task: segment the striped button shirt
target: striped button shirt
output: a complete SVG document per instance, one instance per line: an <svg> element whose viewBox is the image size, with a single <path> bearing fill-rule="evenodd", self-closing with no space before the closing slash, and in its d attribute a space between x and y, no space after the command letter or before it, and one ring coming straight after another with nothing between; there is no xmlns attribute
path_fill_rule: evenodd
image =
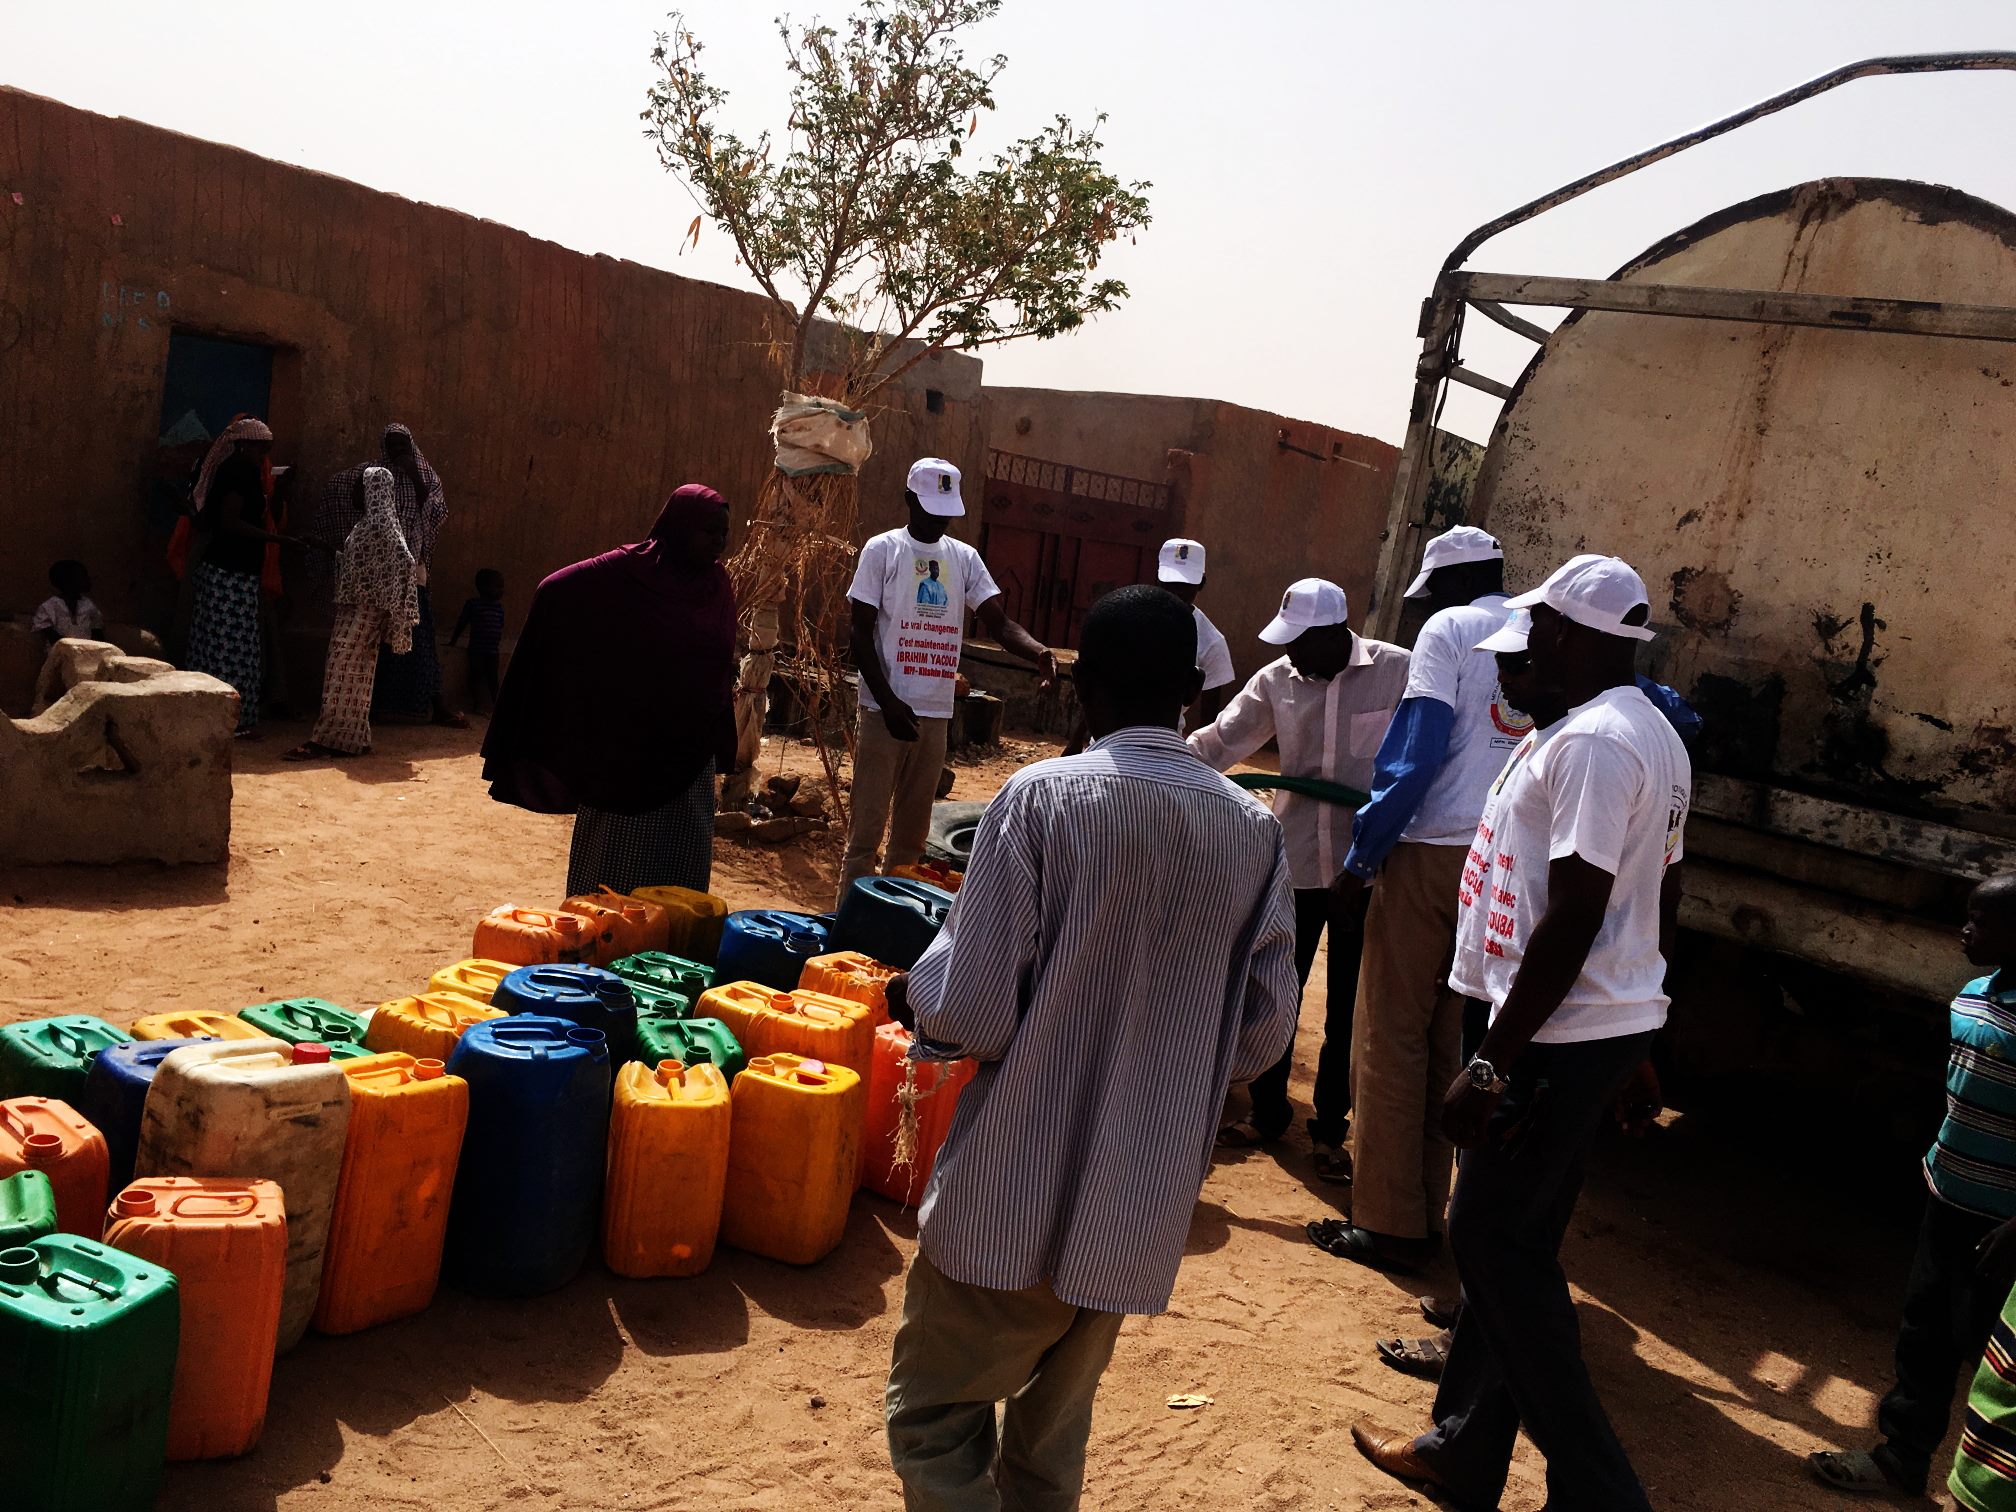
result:
<svg viewBox="0 0 2016 1512"><path fill-rule="evenodd" d="M965 881L940 935L909 975L921 1056L974 1057L980 1070L963 1092L920 1210L920 1248L944 1274L971 1285L1013 1290L1046 1283L1062 1301L1100 1311L1158 1313L1167 1307L1228 1084L1266 1070L1288 1044L1297 1016L1293 907L1280 826L1272 816L1195 758L1174 731L1136 725L1107 736L1081 755L1037 763L1014 774L982 816Z"/></svg>
<svg viewBox="0 0 2016 1512"><path fill-rule="evenodd" d="M1947 1113L1923 1167L1933 1193L1954 1206L1996 1219L2016 1218L2016 986L1999 974L1968 983L1954 999L1950 1009L1951 1043L1947 1075Z"/></svg>

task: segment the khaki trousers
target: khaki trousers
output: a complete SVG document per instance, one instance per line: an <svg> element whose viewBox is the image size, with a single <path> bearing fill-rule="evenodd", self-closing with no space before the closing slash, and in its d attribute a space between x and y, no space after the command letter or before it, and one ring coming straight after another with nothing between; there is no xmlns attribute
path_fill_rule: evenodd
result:
<svg viewBox="0 0 2016 1512"><path fill-rule="evenodd" d="M946 1277L919 1251L911 1263L885 1398L887 1431L893 1467L903 1483L905 1512L1072 1512L1079 1506L1094 1397L1125 1315L1080 1308L1061 1301L1045 1286L1009 1291L968 1285ZM1005 1402L997 1444L996 1403Z"/></svg>
<svg viewBox="0 0 2016 1512"><path fill-rule="evenodd" d="M1459 887L1467 846L1402 843L1394 848L1374 882L1367 914L1352 1041L1353 1121L1352 1222L1359 1227L1399 1238L1422 1238L1442 1231L1451 1183L1452 1148L1440 1128L1443 1099L1459 1067L1462 999L1446 986L1454 945Z"/></svg>
<svg viewBox="0 0 2016 1512"><path fill-rule="evenodd" d="M875 872L886 829L888 843L884 869L914 864L922 857L947 747L949 719L918 718L919 739L905 743L890 735L879 710L860 709L851 795L850 829L837 901L843 902L852 881Z"/></svg>

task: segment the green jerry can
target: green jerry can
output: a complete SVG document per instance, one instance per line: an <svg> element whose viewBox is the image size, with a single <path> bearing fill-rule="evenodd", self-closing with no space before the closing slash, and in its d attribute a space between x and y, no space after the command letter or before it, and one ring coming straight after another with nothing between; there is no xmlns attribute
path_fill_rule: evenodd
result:
<svg viewBox="0 0 2016 1512"><path fill-rule="evenodd" d="M73 1235L54 1234L0 1252L0 1380L0 1481L7 1506L46 1512L149 1512L156 1504L164 1459L179 1332L179 1307L175 1277L158 1265Z"/></svg>
<svg viewBox="0 0 2016 1512"><path fill-rule="evenodd" d="M653 1067L666 1060L675 1060L686 1066L705 1063L716 1065L731 1082L745 1067L748 1059L734 1033L717 1018L671 1018L640 1012L636 1027L638 1059Z"/></svg>
<svg viewBox="0 0 2016 1512"><path fill-rule="evenodd" d="M23 1170L0 1181L0 1251L17 1248L56 1231L57 1215L54 1188L48 1176L40 1170Z"/></svg>
<svg viewBox="0 0 2016 1512"><path fill-rule="evenodd" d="M56 1098L77 1105L93 1057L103 1048L130 1041L130 1034L95 1015L69 1015L0 1025L0 1100L25 1096Z"/></svg>
<svg viewBox="0 0 2016 1512"><path fill-rule="evenodd" d="M682 1018L691 1016L698 995L648 985L634 981L626 981L635 1002L639 1019L648 1014L661 1017Z"/></svg>
<svg viewBox="0 0 2016 1512"><path fill-rule="evenodd" d="M261 1032L288 1043L320 1042L332 1046L332 1059L349 1058L334 1053L338 1044L356 1045L361 1054L365 1032L365 1022L362 1016L326 1001L314 998L296 998L265 1003L238 1010L236 1016Z"/></svg>
<svg viewBox="0 0 2016 1512"><path fill-rule="evenodd" d="M715 973L712 967L665 952L647 951L626 956L612 962L607 969L629 982L676 993L693 1001L715 984Z"/></svg>

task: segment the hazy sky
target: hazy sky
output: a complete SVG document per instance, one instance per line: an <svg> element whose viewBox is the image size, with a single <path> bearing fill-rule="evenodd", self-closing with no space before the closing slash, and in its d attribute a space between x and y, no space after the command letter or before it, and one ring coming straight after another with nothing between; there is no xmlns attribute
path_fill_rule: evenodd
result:
<svg viewBox="0 0 2016 1512"><path fill-rule="evenodd" d="M1011 0L976 44L1010 58L978 147L1001 143L1060 111L1082 119L1106 111L1107 162L1121 176L1150 180L1155 223L1107 263L1134 291L1124 309L1069 338L988 351L989 380L1060 387L1210 395L1397 440L1403 426L1419 302L1446 251L1471 227L1569 178L1842 63L1881 53L2016 46L2016 2L1928 0L1915 4L1798 0L1625 5L1544 0L1389 0L1385 3ZM110 114L127 115L503 222L570 246L739 283L725 240L709 231L682 257L676 244L695 211L683 188L658 167L638 121L664 5L644 0L345 1L342 5L8 1L0 81ZM1863 81L1614 186L1482 249L1470 266L1503 271L1606 274L1647 244L1719 206L1822 174L1866 174L1937 180L2016 206L2016 74ZM751 133L782 114L774 0L694 0L687 12L739 128ZM1477 321L1470 364L1510 381L1531 347ZM1497 406L1460 391L1448 411L1454 428L1481 435ZM810 0L795 15L840 15L845 0Z"/></svg>

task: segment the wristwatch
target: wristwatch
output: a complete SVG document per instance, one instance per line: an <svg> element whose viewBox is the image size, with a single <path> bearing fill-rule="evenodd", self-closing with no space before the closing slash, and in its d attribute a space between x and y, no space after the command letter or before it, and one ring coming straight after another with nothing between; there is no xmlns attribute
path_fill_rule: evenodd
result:
<svg viewBox="0 0 2016 1512"><path fill-rule="evenodd" d="M1475 1057L1466 1064L1465 1071L1474 1089L1496 1095L1501 1094L1507 1089L1508 1083L1500 1077L1494 1065L1481 1057Z"/></svg>

